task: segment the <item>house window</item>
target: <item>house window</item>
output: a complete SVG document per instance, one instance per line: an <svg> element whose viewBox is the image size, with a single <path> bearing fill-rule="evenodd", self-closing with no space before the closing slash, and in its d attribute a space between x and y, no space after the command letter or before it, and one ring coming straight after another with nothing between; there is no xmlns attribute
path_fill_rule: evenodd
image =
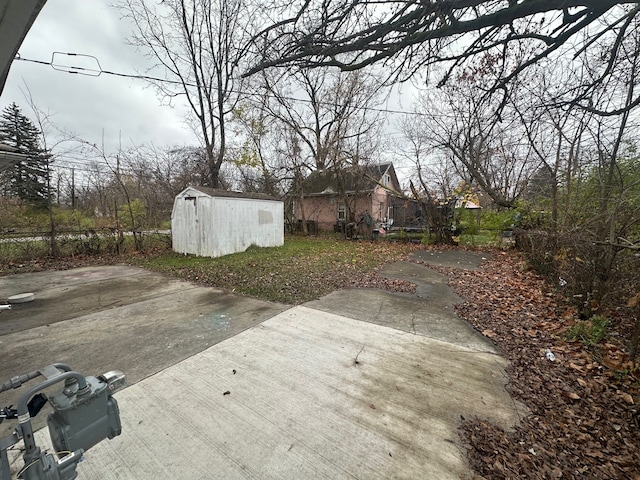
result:
<svg viewBox="0 0 640 480"><path fill-rule="evenodd" d="M385 181L384 185L387 187L389 187L391 183L391 179L389 174L385 175Z"/></svg>
<svg viewBox="0 0 640 480"><path fill-rule="evenodd" d="M338 213L337 217L339 221L345 221L346 219L346 205L342 203L338 205Z"/></svg>

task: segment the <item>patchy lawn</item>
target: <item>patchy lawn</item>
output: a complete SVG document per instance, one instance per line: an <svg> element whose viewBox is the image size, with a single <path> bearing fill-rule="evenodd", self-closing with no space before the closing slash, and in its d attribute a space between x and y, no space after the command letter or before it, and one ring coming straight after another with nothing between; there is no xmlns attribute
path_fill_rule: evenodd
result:
<svg viewBox="0 0 640 480"><path fill-rule="evenodd" d="M386 263L404 259L411 252L424 247L419 244L378 241L348 241L331 238L292 237L287 239L283 247L263 248L250 248L245 252L217 258L200 258L167 252L157 256L135 259L136 264L152 270L173 275L187 280L228 290L237 293L288 304L298 304L318 298L335 290L347 287L375 287L395 291L412 292L415 287L408 282L386 279L377 275L377 271Z"/></svg>
<svg viewBox="0 0 640 480"><path fill-rule="evenodd" d="M65 269L90 265L124 263L139 266L203 285L224 289L235 293L288 304L298 304L318 298L335 290L347 287L372 287L404 292L414 292L414 284L400 280L390 280L379 276L377 272L386 263L404 259L412 252L426 247L420 243L381 241L351 241L330 237L287 237L283 247L263 248L250 248L245 252L214 258L206 258L179 254L166 250L148 253L137 253L118 255L79 256L57 259L44 259L25 262L11 262L0 266L0 274L23 273L53 269Z"/></svg>

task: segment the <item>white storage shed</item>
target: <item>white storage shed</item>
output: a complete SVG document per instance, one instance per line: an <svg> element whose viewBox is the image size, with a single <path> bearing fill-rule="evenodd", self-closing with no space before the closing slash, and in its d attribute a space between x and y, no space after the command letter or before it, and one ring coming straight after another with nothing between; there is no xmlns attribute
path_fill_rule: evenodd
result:
<svg viewBox="0 0 640 480"><path fill-rule="evenodd" d="M251 194L197 187L188 187L175 197L172 213L172 247L175 252L201 256L216 257L243 251L252 245L263 247L283 246L284 242L284 209L282 201L260 194Z"/></svg>

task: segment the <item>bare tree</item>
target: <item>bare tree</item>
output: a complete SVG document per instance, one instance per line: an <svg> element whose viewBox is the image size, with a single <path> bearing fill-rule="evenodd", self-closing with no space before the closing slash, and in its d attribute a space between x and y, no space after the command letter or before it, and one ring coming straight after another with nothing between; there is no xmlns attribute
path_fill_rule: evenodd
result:
<svg viewBox="0 0 640 480"><path fill-rule="evenodd" d="M166 81L153 82L162 98L170 102L177 97L184 98L190 109L192 123L201 140L209 168L208 185L217 189L220 185L219 175L228 147L228 120L242 94L243 80L238 76L247 58L247 53L243 48L249 37L248 30L251 24L251 17L244 2L240 0L166 0L152 3L142 0L121 0L118 5L122 12L134 22L136 31L130 41L145 52L165 74Z"/></svg>
<svg viewBox="0 0 640 480"><path fill-rule="evenodd" d="M273 76L271 72L264 72L262 77L268 100L258 107L265 109L268 115L276 120L274 126L280 125L283 134L279 136L280 150L289 161L288 169L292 195L297 196L299 208L303 208L304 188L304 179L311 171L330 169L339 177L345 169L362 166L378 155L382 112L374 108L381 104L385 92L375 76L362 72L342 73L334 69L294 69L286 75ZM307 212L299 211L303 220L302 230L306 231Z"/></svg>
<svg viewBox="0 0 640 480"><path fill-rule="evenodd" d="M375 76L361 72L344 74L328 69L294 69L290 74L273 79L267 75L263 76L265 86L273 101L262 104L270 115L286 126L298 136L308 160L307 168L320 170L336 166L346 162L357 163L359 158L370 156L375 147L368 143L368 150L363 143L362 139L376 137L380 124L381 112L373 110L382 103L384 92Z"/></svg>
<svg viewBox="0 0 640 480"><path fill-rule="evenodd" d="M93 158L89 163L86 169L82 184L77 187L79 200L76 206L80 209L88 211L97 217L102 217L111 215L113 207L113 203L109 194L109 182L111 174L106 166Z"/></svg>
<svg viewBox="0 0 640 480"><path fill-rule="evenodd" d="M128 149L122 158L129 173L139 179L138 182L145 187L154 191L144 194L159 199L161 203L172 202L175 195L190 185L205 185L208 172L206 161L206 155L200 147L173 146L160 148L150 145L148 146L135 146Z"/></svg>
<svg viewBox="0 0 640 480"><path fill-rule="evenodd" d="M593 261L594 271L593 283L589 292L598 303L611 293L612 276L617 266L619 253L630 247L635 247L632 240L626 239L629 234L635 235L636 231L631 228L640 224L640 213L633 201L629 202L628 193L639 188L636 178L629 186L628 175L625 175L621 160L624 155L624 145L628 139L627 128L630 121L630 116L627 110L615 125L602 125L603 119L599 119L599 128L594 130L598 156L597 172L598 178L598 204L595 211L592 236L600 246ZM635 95L636 79L638 73L637 65L630 73L625 83L627 88L626 97L627 103L631 103ZM606 135L604 131L613 129L615 132L613 136ZM631 170L636 172L638 166L636 161Z"/></svg>
<svg viewBox="0 0 640 480"><path fill-rule="evenodd" d="M270 100L268 93L264 92L260 95L255 95L246 102L240 104L234 112L234 120L238 127L234 132L236 136L243 139L242 146L236 149L231 159L240 178L238 187L244 191L264 193L276 197L280 197L284 191L283 187L285 167L287 162L283 162L283 157L276 154L276 145L279 140L278 130L280 126L275 118L269 112L267 105Z"/></svg>
<svg viewBox="0 0 640 480"><path fill-rule="evenodd" d="M532 164L531 152L532 148L523 136L521 126L511 110L503 113L503 122L496 122L493 116L496 104L489 98L475 96L473 85L461 82L458 87L445 87L437 98L425 96L418 102L417 111L422 113L419 130L428 140L433 148L440 150L449 160L459 177L470 185L476 185L500 207L511 208L524 191L531 175L538 168L539 160Z"/></svg>
<svg viewBox="0 0 640 480"><path fill-rule="evenodd" d="M551 75L538 75L526 91L513 105L513 110L520 121L521 127L531 148L530 155L540 161L539 169L530 177L526 191L526 199L532 203L542 205L546 202L550 202L551 220L549 227L553 230L576 225L570 214L574 183L579 180L583 167L583 149L587 142L586 131L594 120L594 115L582 109L573 107L563 108L556 104L553 97L553 84L563 83L564 76L557 70ZM566 65L562 64L558 70L562 70Z"/></svg>
<svg viewBox="0 0 640 480"><path fill-rule="evenodd" d="M53 209L55 200L59 203L59 188L54 188L55 159L60 155L68 155L78 148L77 137L59 128L53 121L53 114L43 111L37 104L26 82L22 92L33 113L43 149L47 154L44 158L46 170L46 204L49 220L49 254L54 257L58 256L59 252L57 238L57 227ZM62 180L58 171L58 183Z"/></svg>
<svg viewBox="0 0 640 480"><path fill-rule="evenodd" d="M397 146L399 154L411 163L414 174L412 177L418 181L422 190L430 192L433 198L445 199L451 196L454 190L464 179L457 173L449 152L445 150L434 148L433 138L429 133L429 129L424 125L427 120L427 114L406 116L400 121L401 141Z"/></svg>
<svg viewBox="0 0 640 480"><path fill-rule="evenodd" d="M405 117L401 124L403 138L400 150L402 155L413 164L415 173L409 185L413 198L418 201L423 217L426 221L426 227L429 233L435 233L435 243L443 243L452 244L453 240L449 213L450 201L452 200L453 182L451 172L447 167L451 165L448 156L439 156L434 150L431 139L424 125L425 119L418 116Z"/></svg>
<svg viewBox="0 0 640 480"><path fill-rule="evenodd" d="M285 217L293 233L296 230L294 224L296 213L298 213L302 222L302 229L303 233L307 234L307 213L304 208L304 201L305 193L303 188L305 175L307 171L307 164L302 152L301 142L299 137L293 129L285 124L283 129L278 130L278 139L275 153L277 157L281 159L284 170L283 180L289 185L286 190L288 197L285 206ZM295 203L294 199L298 199L299 211L295 211Z"/></svg>

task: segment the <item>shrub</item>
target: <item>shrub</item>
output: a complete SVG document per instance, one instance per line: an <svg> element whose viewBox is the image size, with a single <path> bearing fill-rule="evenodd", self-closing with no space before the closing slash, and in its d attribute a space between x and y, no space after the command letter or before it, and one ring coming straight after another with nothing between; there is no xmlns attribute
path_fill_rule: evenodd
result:
<svg viewBox="0 0 640 480"><path fill-rule="evenodd" d="M566 334L568 340L575 341L579 341L588 346L593 346L598 344L608 337L608 330L610 323L608 318L599 315L595 315L588 320L579 321L568 330Z"/></svg>

